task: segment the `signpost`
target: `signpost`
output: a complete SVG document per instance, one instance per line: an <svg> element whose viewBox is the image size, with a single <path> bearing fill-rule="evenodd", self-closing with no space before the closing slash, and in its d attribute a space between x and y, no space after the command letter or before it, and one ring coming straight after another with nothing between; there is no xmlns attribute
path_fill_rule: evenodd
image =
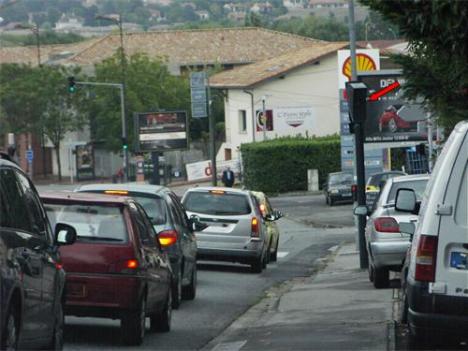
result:
<svg viewBox="0 0 468 351"><path fill-rule="evenodd" d="M207 99L206 82L207 78L205 72L193 72L190 76L191 97L192 117L195 118L205 118L208 116L207 103Z"/></svg>
<svg viewBox="0 0 468 351"><path fill-rule="evenodd" d="M31 164L32 164L34 157L34 153L32 149L28 149L26 152L26 158L28 163Z"/></svg>

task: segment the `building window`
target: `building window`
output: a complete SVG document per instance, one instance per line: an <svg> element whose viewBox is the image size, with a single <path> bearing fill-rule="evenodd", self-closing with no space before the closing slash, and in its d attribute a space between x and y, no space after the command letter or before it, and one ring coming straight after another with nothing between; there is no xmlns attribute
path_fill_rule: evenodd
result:
<svg viewBox="0 0 468 351"><path fill-rule="evenodd" d="M246 110L240 110L238 111L239 125L239 133L246 133L247 131L247 121Z"/></svg>

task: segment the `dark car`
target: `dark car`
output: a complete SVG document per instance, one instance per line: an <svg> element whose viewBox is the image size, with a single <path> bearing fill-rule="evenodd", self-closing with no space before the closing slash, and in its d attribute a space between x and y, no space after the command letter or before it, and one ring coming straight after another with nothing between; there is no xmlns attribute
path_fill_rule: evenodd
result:
<svg viewBox="0 0 468 351"><path fill-rule="evenodd" d="M328 174L327 180L323 186L323 190L325 197L326 203L332 207L336 202L341 201L351 201L352 203L353 198L352 191L353 179L354 179L352 174L345 172L337 172Z"/></svg>
<svg viewBox="0 0 468 351"><path fill-rule="evenodd" d="M58 350L63 346L63 309L65 276L57 246L73 243L76 235L72 227L57 223L53 236L46 214L34 186L20 168L0 154L0 322L0 349L44 348Z"/></svg>
<svg viewBox="0 0 468 351"><path fill-rule="evenodd" d="M130 345L140 345L144 339L146 317L150 317L152 330L170 331L172 306L171 299L172 274L168 257L162 250L149 219L141 205L129 197L63 192L41 194L47 212L51 221L62 221L76 227L77 241L73 246L61 248L63 267L67 271L66 284L67 288L65 314L83 317L95 317L120 319L123 342Z"/></svg>
<svg viewBox="0 0 468 351"><path fill-rule="evenodd" d="M167 245L164 249L168 254L174 276L173 285L173 295L172 302L174 310L178 308L182 299L192 300L196 297L197 274L196 258L197 256L197 244L195 235L190 225L184 209L178 198L170 189L160 186L140 184L96 184L82 186L75 191L82 192L90 192L130 196L138 202L145 210L149 216L154 228L160 239L166 241Z"/></svg>

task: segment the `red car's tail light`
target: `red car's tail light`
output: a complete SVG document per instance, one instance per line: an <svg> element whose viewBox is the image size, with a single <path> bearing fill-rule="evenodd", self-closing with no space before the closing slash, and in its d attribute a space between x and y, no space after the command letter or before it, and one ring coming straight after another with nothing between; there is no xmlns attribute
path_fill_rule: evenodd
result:
<svg viewBox="0 0 468 351"><path fill-rule="evenodd" d="M167 231L163 231L158 234L158 239L161 246L161 247L165 248L175 244L176 243L178 239L178 235L177 231L173 230L165 230Z"/></svg>
<svg viewBox="0 0 468 351"><path fill-rule="evenodd" d="M108 272L114 273L133 274L137 272L139 267L139 261L136 259L127 259L120 261L115 264L110 266L110 271Z"/></svg>
<svg viewBox="0 0 468 351"><path fill-rule="evenodd" d="M131 260L127 260L125 266L126 264L126 268L130 269L134 269L138 268L139 264L138 265L138 260L134 259L129 259Z"/></svg>
<svg viewBox="0 0 468 351"><path fill-rule="evenodd" d="M379 232L390 233L399 233L400 229L398 224L396 220L392 217L379 217L374 220L374 226L375 230Z"/></svg>
<svg viewBox="0 0 468 351"><path fill-rule="evenodd" d="M254 237L259 237L259 222L257 217L253 217L251 220L251 236Z"/></svg>
<svg viewBox="0 0 468 351"><path fill-rule="evenodd" d="M415 280L419 281L430 282L434 282L435 278L436 264L436 258L438 239L436 236L421 235L418 242L416 257L415 262L416 263L415 270Z"/></svg>

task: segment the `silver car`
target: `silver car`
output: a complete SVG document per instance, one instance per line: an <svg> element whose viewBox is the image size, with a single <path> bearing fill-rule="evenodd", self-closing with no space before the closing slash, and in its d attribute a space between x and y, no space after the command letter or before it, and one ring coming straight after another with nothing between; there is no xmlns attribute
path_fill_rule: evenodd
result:
<svg viewBox="0 0 468 351"><path fill-rule="evenodd" d="M426 174L424 175L416 175L402 176L389 179L382 190L376 203L373 211L367 222L366 231L366 244L368 252L369 262L369 278L376 288L384 288L389 286L389 271L400 271L408 248L410 244L410 239L409 235L401 233L399 227L399 222L417 222L417 214L405 213L399 212L395 210L395 198L398 189L413 189L418 199L421 199L430 176Z"/></svg>
<svg viewBox="0 0 468 351"><path fill-rule="evenodd" d="M259 203L250 191L229 188L215 187L197 187L187 191L182 200L188 216L206 225L205 229L195 232L198 245L198 259L229 261L249 264L253 272L260 273L268 262L269 258L268 250L270 245L265 220L262 216Z"/></svg>

